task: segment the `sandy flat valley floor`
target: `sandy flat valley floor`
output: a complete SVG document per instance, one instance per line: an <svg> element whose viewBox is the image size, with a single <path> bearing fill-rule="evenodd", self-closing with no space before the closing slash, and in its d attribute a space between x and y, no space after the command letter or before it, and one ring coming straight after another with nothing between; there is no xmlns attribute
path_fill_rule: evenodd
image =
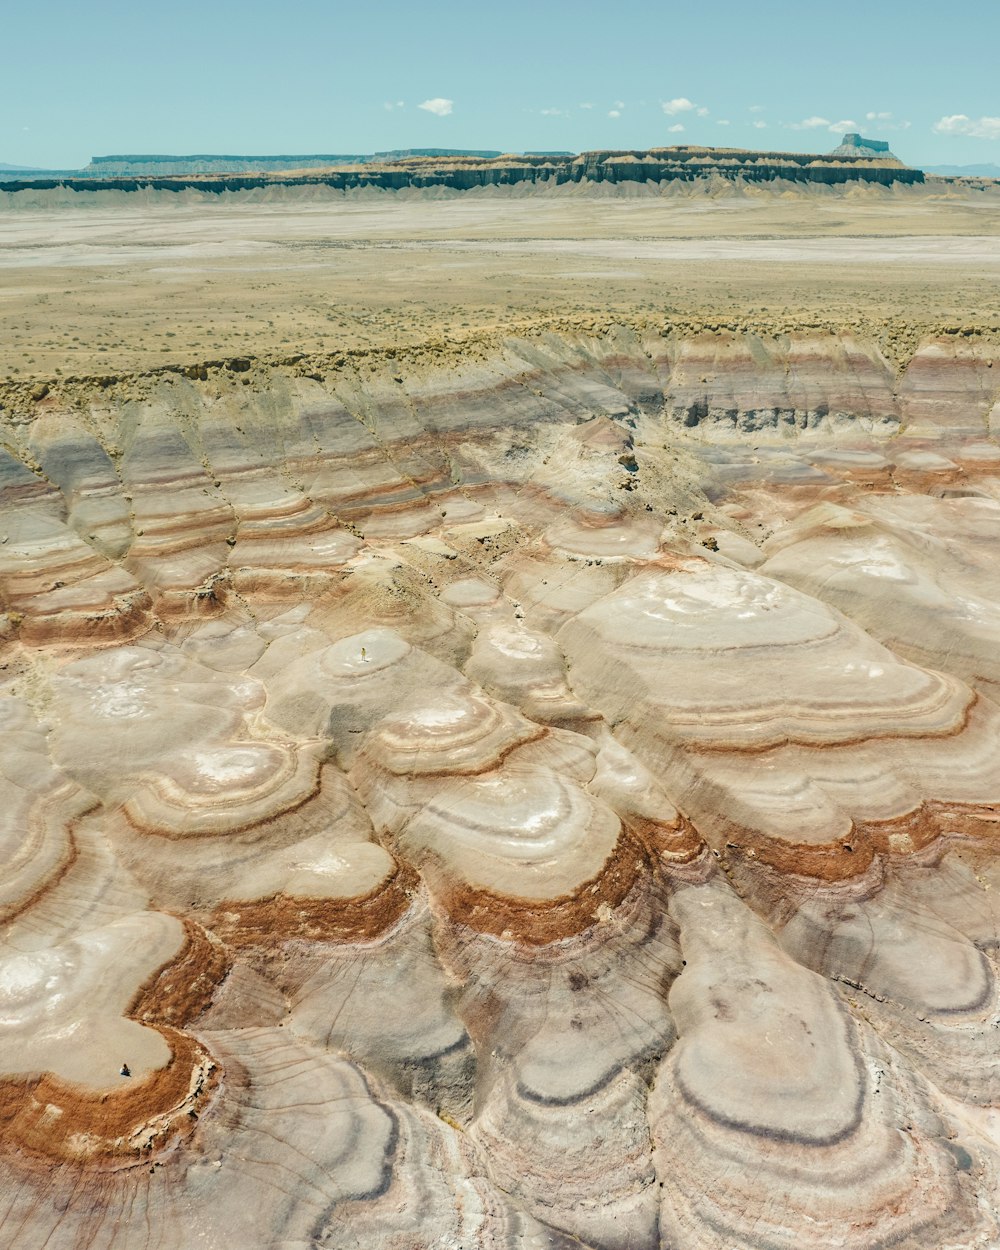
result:
<svg viewBox="0 0 1000 1250"><path fill-rule="evenodd" d="M233 195L151 194L144 203L122 193L65 195L75 201L50 207L39 193L0 196L0 374L19 376L118 372L235 354L273 355L405 343L487 329L503 331L550 319L735 316L766 323L794 319L1000 322L1000 191L964 190L937 183L934 189L750 192L723 198L698 191L685 196L585 197L570 193L513 198L406 199L372 192L371 198L245 202Z"/></svg>

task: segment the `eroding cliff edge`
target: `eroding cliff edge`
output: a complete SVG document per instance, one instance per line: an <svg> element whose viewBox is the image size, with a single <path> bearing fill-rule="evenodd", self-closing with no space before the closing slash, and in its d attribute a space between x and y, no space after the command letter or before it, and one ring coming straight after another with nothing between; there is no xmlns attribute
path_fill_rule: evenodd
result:
<svg viewBox="0 0 1000 1250"><path fill-rule="evenodd" d="M1000 340L986 329L614 325L428 345L417 352L203 362L143 375L11 384L2 392L0 475L0 839L9 868L0 886L0 1205L12 1247L250 1246L608 1248L904 1247L996 1241L1000 1072L996 1063L1000 686Z"/></svg>
<svg viewBox="0 0 1000 1250"><path fill-rule="evenodd" d="M341 191L362 188L389 190L436 188L459 191L491 186L641 183L684 182L714 176L728 181L814 183L832 185L856 182L911 185L924 183L923 171L906 167L894 156L851 153L830 155L683 146L643 150L591 151L577 155L413 156L404 159L337 164L325 170L289 170L264 173L149 174L129 173L107 178L94 175L4 182L3 189L9 193L65 187L81 192L146 189L176 191L191 189L217 193L277 186L322 186Z"/></svg>

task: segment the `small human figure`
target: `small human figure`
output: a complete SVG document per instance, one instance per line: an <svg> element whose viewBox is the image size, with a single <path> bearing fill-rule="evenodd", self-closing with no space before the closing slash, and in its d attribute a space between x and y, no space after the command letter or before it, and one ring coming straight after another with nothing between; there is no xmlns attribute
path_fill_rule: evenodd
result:
<svg viewBox="0 0 1000 1250"><path fill-rule="evenodd" d="M124 1077L131 1077L131 1072L128 1064L123 1062L120 1069L120 1075Z"/></svg>
<svg viewBox="0 0 1000 1250"><path fill-rule="evenodd" d="M363 645L361 648L361 661L365 663L369 662L366 653L366 649Z"/></svg>

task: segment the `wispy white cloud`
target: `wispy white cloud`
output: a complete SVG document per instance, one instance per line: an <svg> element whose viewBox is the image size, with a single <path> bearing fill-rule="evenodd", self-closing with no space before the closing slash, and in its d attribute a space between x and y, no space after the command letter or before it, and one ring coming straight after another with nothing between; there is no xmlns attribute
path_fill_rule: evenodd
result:
<svg viewBox="0 0 1000 1250"><path fill-rule="evenodd" d="M767 128L768 124L764 121L760 120L755 120L752 124L754 128L759 129L763 129Z"/></svg>
<svg viewBox="0 0 1000 1250"><path fill-rule="evenodd" d="M608 112L608 117L615 119L620 118L621 114L621 109L613 109Z"/></svg>
<svg viewBox="0 0 1000 1250"><path fill-rule="evenodd" d="M615 101L613 106L616 110L621 111L625 109L625 103L620 100Z"/></svg>
<svg viewBox="0 0 1000 1250"><path fill-rule="evenodd" d="M695 110L696 107L694 103L685 97L678 97L668 101L662 102L661 106L664 113L671 116L690 111Z"/></svg>
<svg viewBox="0 0 1000 1250"><path fill-rule="evenodd" d="M825 129L834 134L839 134L858 130L858 123L851 119L842 119L834 121L819 115L814 115L797 122L781 123L785 128L797 131Z"/></svg>
<svg viewBox="0 0 1000 1250"><path fill-rule="evenodd" d="M709 109L706 107L698 107L696 110L696 115L699 117L705 117L709 115Z"/></svg>
<svg viewBox="0 0 1000 1250"><path fill-rule="evenodd" d="M892 111L870 111L865 114L865 120L869 123L875 123L879 130L898 131L911 129L911 122L907 120L896 119Z"/></svg>
<svg viewBox="0 0 1000 1250"><path fill-rule="evenodd" d="M405 107L405 102L401 100L395 101L386 101L383 106L386 111L393 111L397 109L401 109Z"/></svg>
<svg viewBox="0 0 1000 1250"><path fill-rule="evenodd" d="M680 123L675 123L667 128L667 133L682 133L685 129L684 125Z"/></svg>
<svg viewBox="0 0 1000 1250"><path fill-rule="evenodd" d="M568 117L569 115L568 110L561 109L552 107L554 108L544 108L539 111L542 116L559 117Z"/></svg>
<svg viewBox="0 0 1000 1250"><path fill-rule="evenodd" d="M748 111L752 113L761 113L766 111L765 106L755 104L748 107Z"/></svg>
<svg viewBox="0 0 1000 1250"><path fill-rule="evenodd" d="M440 117L449 116L453 111L454 100L437 97L426 100L418 105L419 108Z"/></svg>
<svg viewBox="0 0 1000 1250"><path fill-rule="evenodd" d="M594 106L592 102L588 102L578 104L578 108L585 110L591 110Z"/></svg>
<svg viewBox="0 0 1000 1250"><path fill-rule="evenodd" d="M716 124L720 126L728 126L731 124L729 119L718 119Z"/></svg>
<svg viewBox="0 0 1000 1250"><path fill-rule="evenodd" d="M964 114L943 116L932 128L938 134L967 136L988 139L1000 139L1000 117L983 116L975 120Z"/></svg>

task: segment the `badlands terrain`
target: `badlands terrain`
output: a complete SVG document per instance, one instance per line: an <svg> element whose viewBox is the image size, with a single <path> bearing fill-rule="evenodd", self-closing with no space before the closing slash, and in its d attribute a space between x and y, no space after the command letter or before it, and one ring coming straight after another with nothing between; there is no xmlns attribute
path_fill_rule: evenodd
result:
<svg viewBox="0 0 1000 1250"><path fill-rule="evenodd" d="M967 1250L1000 1246L1000 192L932 181L914 189L685 186L682 190L463 195L29 191L0 195L0 844L0 1244L13 1250L655 1250Z"/></svg>

